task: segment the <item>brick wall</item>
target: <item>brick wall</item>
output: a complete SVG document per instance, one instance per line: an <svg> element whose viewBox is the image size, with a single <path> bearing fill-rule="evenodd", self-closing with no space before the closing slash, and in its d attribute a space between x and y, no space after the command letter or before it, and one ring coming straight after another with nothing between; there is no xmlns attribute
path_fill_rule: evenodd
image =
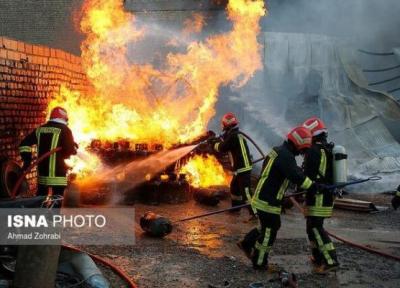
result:
<svg viewBox="0 0 400 288"><path fill-rule="evenodd" d="M86 78L81 66L81 62L80 58L60 50L38 45L33 45L3 37L0 37L0 156L9 158L19 160L18 145L24 136L38 126L46 121L46 112L48 101L54 93L59 91L60 85L64 84L73 89L83 92L88 89ZM34 180L31 185L35 185ZM29 177L33 178L34 174Z"/></svg>

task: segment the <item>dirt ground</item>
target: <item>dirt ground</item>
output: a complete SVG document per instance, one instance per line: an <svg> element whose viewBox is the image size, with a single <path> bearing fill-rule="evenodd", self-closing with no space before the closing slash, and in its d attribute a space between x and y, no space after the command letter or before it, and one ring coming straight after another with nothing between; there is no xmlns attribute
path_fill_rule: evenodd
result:
<svg viewBox="0 0 400 288"><path fill-rule="evenodd" d="M249 261L235 244L258 222L248 222L248 212L243 210L239 216L221 214L176 225L173 232L164 239L150 238L143 234L138 224L136 228L137 242L135 246L82 247L88 251L105 257L117 264L131 276L139 287L188 287L193 288L246 287L255 282L263 283L267 287L280 287L280 282L276 280L278 275L253 270ZM278 264L284 270L297 274L299 281L299 287L400 287L400 263L392 260L353 248L335 241L341 265L339 271L323 276L313 274L308 258L309 253L305 230L305 220L299 212L292 208L282 218L282 226L270 256L270 262ZM335 210L334 217L326 221L326 228L333 233L356 242L396 255L400 257L400 211L388 210L375 214L358 213L340 210ZM182 205L163 205L157 206L135 205L137 220L145 212L150 210L174 220L230 206L228 202L221 202L218 208L204 206L192 202ZM391 196L381 194L377 196L356 195L358 199L371 199L378 205L389 205ZM111 271L103 270L112 283L112 287L126 287Z"/></svg>

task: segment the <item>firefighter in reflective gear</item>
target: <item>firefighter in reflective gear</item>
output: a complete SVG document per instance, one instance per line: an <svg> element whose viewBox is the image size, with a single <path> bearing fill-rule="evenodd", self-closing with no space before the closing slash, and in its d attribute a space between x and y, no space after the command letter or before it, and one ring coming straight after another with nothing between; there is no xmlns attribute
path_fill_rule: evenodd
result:
<svg viewBox="0 0 400 288"><path fill-rule="evenodd" d="M391 202L394 209L397 210L400 205L400 185L399 185L396 192L394 197L393 197Z"/></svg>
<svg viewBox="0 0 400 288"><path fill-rule="evenodd" d="M221 121L223 133L220 139L216 142L215 142L213 147L216 152L227 152L229 156L234 175L230 184L231 200L232 207L243 204L247 201L251 201L251 195L250 188L252 164L249 150L246 139L239 131L239 122L236 116L232 113L227 113L222 117ZM241 211L239 209L234 211Z"/></svg>
<svg viewBox="0 0 400 288"><path fill-rule="evenodd" d="M338 263L335 248L323 226L325 218L331 217L333 209L334 197L332 190L320 188L312 191L308 191L306 195L306 207L305 211L307 220L307 232L311 247L312 253L312 262L316 265L315 272L320 273L324 273L337 267ZM320 119L313 117L304 122L303 126L309 130L313 137L313 142L311 148L306 152L303 166L304 172L309 178L318 183L320 187L333 184L333 155L332 150L334 145L327 142L327 129L324 123Z"/></svg>
<svg viewBox="0 0 400 288"><path fill-rule="evenodd" d="M51 186L53 195L63 195L67 182L66 176L68 168L64 160L77 153L77 145L74 141L72 133L68 126L68 118L67 111L60 107L56 107L51 112L49 121L36 129L23 139L19 146L19 150L24 163L23 170L29 167L32 160L32 147L36 144L38 157L56 148L61 147L61 150L51 155L38 164L38 195L48 195Z"/></svg>
<svg viewBox="0 0 400 288"><path fill-rule="evenodd" d="M301 168L297 166L295 156L304 153L311 145L312 138L310 132L305 127L295 127L287 136L287 140L280 146L273 148L264 161L262 171L253 197L251 203L252 208L256 210L262 228L251 230L238 245L252 261L254 269L266 269L268 266L268 255L271 249L281 225L280 215L282 208L282 200L290 182L306 190L311 189L316 189L311 179L305 176Z"/></svg>

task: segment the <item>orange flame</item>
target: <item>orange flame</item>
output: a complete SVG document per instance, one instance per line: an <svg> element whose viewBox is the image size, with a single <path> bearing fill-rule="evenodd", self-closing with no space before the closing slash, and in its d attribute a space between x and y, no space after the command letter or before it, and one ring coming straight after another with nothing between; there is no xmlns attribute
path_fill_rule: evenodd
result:
<svg viewBox="0 0 400 288"><path fill-rule="evenodd" d="M244 85L262 65L260 53L260 45L257 41L257 36L260 31L259 20L265 13L264 0L230 0L227 9L228 17L233 23L231 32L210 36L204 41L194 41L188 45L185 53L169 53L162 68L156 68L150 64L136 64L128 50L128 46L143 40L149 27L145 25L139 26L134 15L123 10L123 1L115 0L85 0L80 27L86 38L81 46L83 66L87 76L94 89L91 93L81 94L63 86L50 104L49 109L55 106L63 106L68 110L71 128L79 143L86 146L91 139L114 140L122 138L133 142L137 141L162 144L166 147L193 139L205 131L210 119L214 116L219 87L228 84Z"/></svg>
<svg viewBox="0 0 400 288"><path fill-rule="evenodd" d="M213 155L207 155L205 156L197 155L192 158L180 169L180 173L184 173L188 175L188 179L190 184L194 187L209 187L215 185L228 185L230 180L230 176L225 172L222 166L218 161Z"/></svg>

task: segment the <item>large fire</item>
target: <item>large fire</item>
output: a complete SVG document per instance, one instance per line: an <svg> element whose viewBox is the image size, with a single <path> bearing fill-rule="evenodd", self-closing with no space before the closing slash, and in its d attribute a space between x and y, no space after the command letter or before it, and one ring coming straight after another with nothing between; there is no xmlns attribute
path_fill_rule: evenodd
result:
<svg viewBox="0 0 400 288"><path fill-rule="evenodd" d="M232 22L232 29L228 32L210 36L202 41L194 41L188 44L185 53L169 53L160 68L149 64L135 64L135 54L129 49L141 41L145 41L146 33L152 27L139 23L134 15L124 10L123 0L85 0L82 10L82 18L79 26L86 37L81 46L83 67L92 86L91 92L84 94L71 90L66 86L62 86L59 93L49 105L49 110L56 106L63 106L69 111L70 125L77 142L84 148L93 139L109 140L128 139L133 142L159 143L168 148L173 144L186 142L205 132L209 121L215 114L215 108L219 87L232 84L238 86L244 85L262 65L260 53L261 46L257 41L257 36L260 31L259 19L266 13L263 0L230 0L227 6L228 19ZM194 21L198 23L194 30L184 29L182 33L199 33L205 23L201 16L194 16Z"/></svg>
<svg viewBox="0 0 400 288"><path fill-rule="evenodd" d="M215 157L211 155L207 155L204 157L200 155L197 155L190 159L188 163L181 168L180 173L186 173L189 177L189 183L194 187L209 187L215 185L228 185L231 177L225 172L222 166Z"/></svg>

